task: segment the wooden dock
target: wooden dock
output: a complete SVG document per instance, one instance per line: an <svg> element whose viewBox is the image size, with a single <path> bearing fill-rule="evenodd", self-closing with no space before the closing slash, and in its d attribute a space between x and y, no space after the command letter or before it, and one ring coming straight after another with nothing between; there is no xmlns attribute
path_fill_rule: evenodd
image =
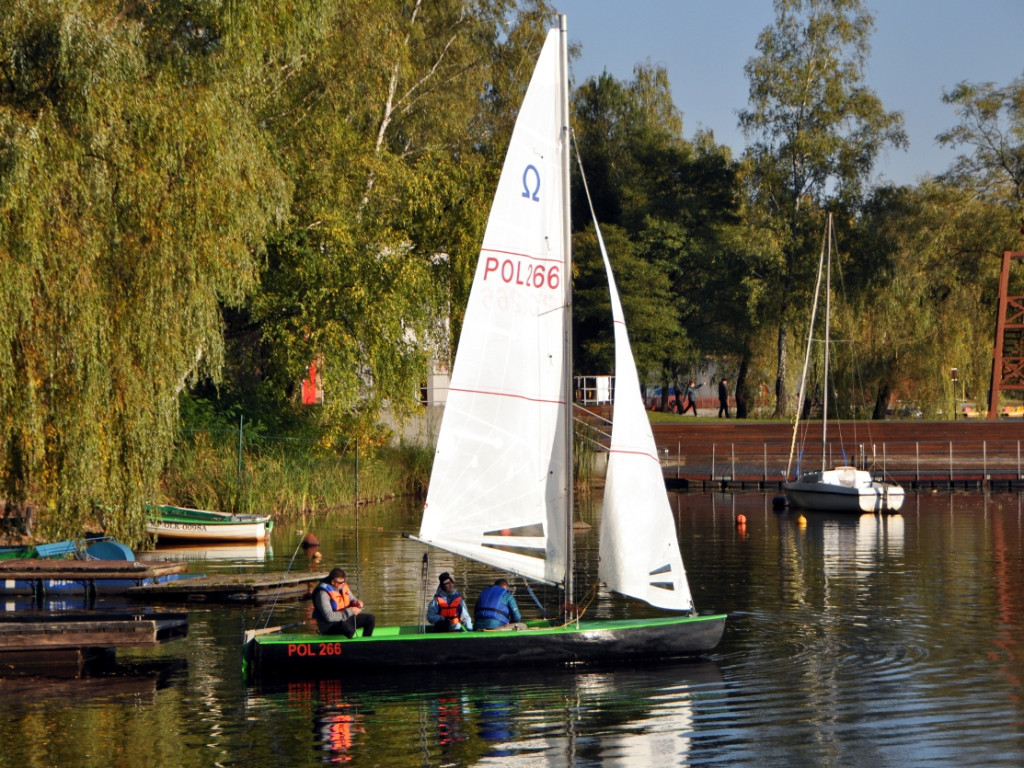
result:
<svg viewBox="0 0 1024 768"><path fill-rule="evenodd" d="M908 489L1024 490L1024 419L998 420L829 422L826 465L848 464L868 469L878 476L898 482ZM750 422L734 419L699 418L654 426L655 440L660 451L667 486L684 490L780 490L793 441L793 425L780 422ZM820 422L801 425L796 442L797 457L804 471L820 466L822 443Z"/></svg>
<svg viewBox="0 0 1024 768"><path fill-rule="evenodd" d="M153 646L186 637L188 628L187 613L171 612L111 612L89 611L69 612L19 611L11 613L0 613L0 677L40 674L79 675L87 665L97 659L110 657L115 648Z"/></svg>
<svg viewBox="0 0 1024 768"><path fill-rule="evenodd" d="M324 572L299 574L269 573L248 573L226 574L181 579L176 581L130 587L126 593L133 599L149 602L243 602L256 603L283 600L303 599L310 595L316 584L328 575Z"/></svg>
<svg viewBox="0 0 1024 768"><path fill-rule="evenodd" d="M47 595L62 592L84 594L88 597L94 597L97 593L108 594L126 594L128 588L150 582L175 579L189 568L186 562L156 561L145 562L110 560L59 560L26 558L0 562L0 595L33 595L38 601Z"/></svg>

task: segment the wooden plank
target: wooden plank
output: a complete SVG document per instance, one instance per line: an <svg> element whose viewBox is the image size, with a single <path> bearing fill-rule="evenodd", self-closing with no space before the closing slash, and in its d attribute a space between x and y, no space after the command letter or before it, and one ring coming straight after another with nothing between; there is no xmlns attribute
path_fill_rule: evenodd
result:
<svg viewBox="0 0 1024 768"><path fill-rule="evenodd" d="M187 602L250 601L255 602L272 599L299 599L310 594L316 583L324 579L327 573L318 573L293 575L274 573L223 574L184 579L165 583L128 587L127 594L135 599L158 601L162 600Z"/></svg>
<svg viewBox="0 0 1024 768"><path fill-rule="evenodd" d="M66 649L132 647L156 645L186 636L188 624L187 614L174 612L132 615L124 613L108 614L101 612L86 612L70 614L36 612L17 612L10 614L0 614L0 653L14 651L38 651Z"/></svg>
<svg viewBox="0 0 1024 768"><path fill-rule="evenodd" d="M43 560L19 559L0 562L0 579L7 580L57 579L74 580L126 579L137 580L153 578L187 572L189 563L181 561L149 561L144 563L135 561L73 560Z"/></svg>

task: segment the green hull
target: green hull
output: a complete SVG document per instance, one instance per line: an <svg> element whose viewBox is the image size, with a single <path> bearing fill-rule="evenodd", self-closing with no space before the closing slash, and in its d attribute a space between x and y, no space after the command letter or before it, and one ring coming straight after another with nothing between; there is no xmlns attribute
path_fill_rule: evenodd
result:
<svg viewBox="0 0 1024 768"><path fill-rule="evenodd" d="M711 615L627 620L591 621L569 626L531 626L526 629L453 633L423 632L416 626L378 627L371 638L348 638L306 633L277 633L247 638L244 651L247 677L252 681L282 679L335 678L355 673L373 671L520 665L547 665L666 660L708 654L718 645L724 630L726 615Z"/></svg>

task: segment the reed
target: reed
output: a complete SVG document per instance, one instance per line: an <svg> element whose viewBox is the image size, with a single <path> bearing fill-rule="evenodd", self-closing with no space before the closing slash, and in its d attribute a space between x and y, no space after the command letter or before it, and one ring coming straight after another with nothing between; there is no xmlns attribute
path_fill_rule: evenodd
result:
<svg viewBox="0 0 1024 768"><path fill-rule="evenodd" d="M401 496L423 493L428 480L433 454L428 447L404 442L377 448L367 455L360 455L354 447L342 454L325 450L317 444L294 440L249 440L239 455L237 438L218 439L211 433L198 433L190 439L181 441L172 463L163 476L163 490L167 500L178 505L245 513L269 513L288 518L320 513Z"/></svg>

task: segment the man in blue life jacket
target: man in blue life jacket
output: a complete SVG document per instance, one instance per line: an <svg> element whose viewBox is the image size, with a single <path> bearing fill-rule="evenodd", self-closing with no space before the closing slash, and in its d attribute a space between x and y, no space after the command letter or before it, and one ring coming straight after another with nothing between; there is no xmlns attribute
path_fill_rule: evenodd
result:
<svg viewBox="0 0 1024 768"><path fill-rule="evenodd" d="M472 631L473 623L464 599L456 590L454 580L448 572L442 572L439 577L439 585L433 597L428 606L427 615L427 620L437 632L454 631Z"/></svg>
<svg viewBox="0 0 1024 768"><path fill-rule="evenodd" d="M363 628L363 638L372 636L375 625L375 616L363 611L364 604L353 595L348 586L345 570L335 567L325 579L317 584L312 596L314 607L313 616L316 620L320 635L342 635L347 638L352 638L358 628Z"/></svg>
<svg viewBox="0 0 1024 768"><path fill-rule="evenodd" d="M522 618L514 597L510 591L508 581L502 578L482 591L477 601L474 612L477 629L498 629L514 623L520 623Z"/></svg>

